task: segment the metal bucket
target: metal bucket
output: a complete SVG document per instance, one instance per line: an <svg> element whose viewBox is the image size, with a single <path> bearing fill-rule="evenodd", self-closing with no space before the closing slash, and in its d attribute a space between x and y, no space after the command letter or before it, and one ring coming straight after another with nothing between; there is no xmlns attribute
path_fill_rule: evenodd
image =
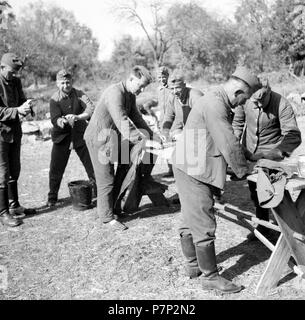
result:
<svg viewBox="0 0 305 320"><path fill-rule="evenodd" d="M73 181L69 183L68 184L69 191L71 196L72 200L73 209L77 211L83 211L88 209L91 208L92 200L92 185L87 181L81 180L77 180L79 181Z"/></svg>
<svg viewBox="0 0 305 320"><path fill-rule="evenodd" d="M305 178L305 155L300 155L298 158L298 164L297 162L298 168L298 172L300 177Z"/></svg>

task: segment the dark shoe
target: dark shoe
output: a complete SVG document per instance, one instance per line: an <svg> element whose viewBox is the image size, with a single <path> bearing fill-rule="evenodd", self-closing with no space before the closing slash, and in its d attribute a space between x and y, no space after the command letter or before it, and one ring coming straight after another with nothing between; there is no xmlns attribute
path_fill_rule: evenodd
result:
<svg viewBox="0 0 305 320"><path fill-rule="evenodd" d="M240 291L244 288L235 284L219 275L216 263L215 247L214 242L208 246L196 246L195 248L199 267L203 275L201 276L203 288L206 290L217 290L223 293L235 293Z"/></svg>
<svg viewBox="0 0 305 320"><path fill-rule="evenodd" d="M228 280L219 275L218 272L216 272L209 276L208 277L204 276L201 277L202 285L204 290L214 290L219 291L223 293L236 293L240 292L243 288L243 286L239 286Z"/></svg>
<svg viewBox="0 0 305 320"><path fill-rule="evenodd" d="M15 227L19 226L22 222L21 220L13 218L9 213L3 213L0 217L0 221L4 226L11 227Z"/></svg>
<svg viewBox="0 0 305 320"><path fill-rule="evenodd" d="M173 171L169 171L162 176L164 178L170 178L174 177Z"/></svg>
<svg viewBox="0 0 305 320"><path fill-rule="evenodd" d="M54 208L56 205L57 201L55 200L48 200L46 204L46 206L50 208Z"/></svg>
<svg viewBox="0 0 305 320"><path fill-rule="evenodd" d="M15 208L9 208L9 211L12 216L18 218L22 219L23 218L26 216L30 215L34 215L36 214L36 210L34 209L28 209L21 206L19 206Z"/></svg>

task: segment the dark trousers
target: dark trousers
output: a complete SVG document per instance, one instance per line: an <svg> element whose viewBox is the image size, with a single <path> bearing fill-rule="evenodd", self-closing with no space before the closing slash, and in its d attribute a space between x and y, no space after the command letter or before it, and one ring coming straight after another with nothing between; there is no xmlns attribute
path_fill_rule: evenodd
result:
<svg viewBox="0 0 305 320"><path fill-rule="evenodd" d="M182 223L179 229L180 236L183 237L188 235L192 235L194 244L197 246L209 246L215 241L216 222L214 210L214 200L213 195L216 188L214 187L199 181L188 175L184 172L178 169L173 166L174 175L181 205Z"/></svg>
<svg viewBox="0 0 305 320"><path fill-rule="evenodd" d="M114 164L108 161L108 159L102 155L99 148L92 145L88 143L88 148L92 161L96 178L97 192L97 211L100 216L103 223L107 223L114 219L115 209L114 207L118 199L121 187L129 168L129 164L118 164L116 171L115 172Z"/></svg>
<svg viewBox="0 0 305 320"><path fill-rule="evenodd" d="M70 139L64 139L61 143L57 144L54 143L52 148L51 157L49 177L49 189L48 200L58 200L58 193L64 172L68 162L71 153L70 146ZM94 170L92 164L88 150L86 145L84 144L74 149L83 164L89 179L95 180Z"/></svg>
<svg viewBox="0 0 305 320"><path fill-rule="evenodd" d="M7 211L9 206L8 197L10 198L10 203L13 203L14 201L18 202L17 182L20 175L21 166L20 161L21 138L16 140L12 143L0 141L0 188L1 190L0 195L1 199L0 200L1 206L0 211L3 212ZM14 192L10 192L13 185ZM14 196L12 199L12 195Z"/></svg>
<svg viewBox="0 0 305 320"><path fill-rule="evenodd" d="M260 207L257 195L256 187L256 183L251 181L248 181L248 185L249 187L251 200L252 200L255 206L256 210L256 216L257 218L262 220L269 221L269 209L263 208Z"/></svg>
<svg viewBox="0 0 305 320"><path fill-rule="evenodd" d="M9 181L17 181L20 175L21 166L20 159L21 139L18 139L12 143L8 143L6 142L0 141L0 185L7 186Z"/></svg>

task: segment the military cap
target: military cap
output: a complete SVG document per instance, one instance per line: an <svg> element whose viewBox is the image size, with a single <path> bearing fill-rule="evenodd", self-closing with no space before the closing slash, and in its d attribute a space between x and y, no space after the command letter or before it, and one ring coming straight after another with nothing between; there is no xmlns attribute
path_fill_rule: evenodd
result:
<svg viewBox="0 0 305 320"><path fill-rule="evenodd" d="M157 71L157 75L167 75L167 76L169 75L169 71L167 67L163 66L159 67Z"/></svg>
<svg viewBox="0 0 305 320"><path fill-rule="evenodd" d="M185 83L185 79L183 71L179 70L175 70L171 75L169 78L168 82L171 84L176 84L180 83L183 84Z"/></svg>
<svg viewBox="0 0 305 320"><path fill-rule="evenodd" d="M258 168L257 187L257 193L259 204L262 208L274 208L278 206L281 202L283 200L285 187L286 183L286 177L284 172L280 169L278 170L266 168Z"/></svg>
<svg viewBox="0 0 305 320"><path fill-rule="evenodd" d="M253 89L258 89L262 86L261 85L259 78L252 73L251 70L243 66L238 66L235 71L232 75L234 77L242 80L246 83Z"/></svg>
<svg viewBox="0 0 305 320"><path fill-rule="evenodd" d="M71 73L66 70L67 69L64 69L60 70L57 74L56 79L59 80L71 79L72 77Z"/></svg>
<svg viewBox="0 0 305 320"><path fill-rule="evenodd" d="M11 67L14 71L18 71L22 66L23 65L23 61L14 53L6 53L2 56L1 61L1 65L6 65Z"/></svg>

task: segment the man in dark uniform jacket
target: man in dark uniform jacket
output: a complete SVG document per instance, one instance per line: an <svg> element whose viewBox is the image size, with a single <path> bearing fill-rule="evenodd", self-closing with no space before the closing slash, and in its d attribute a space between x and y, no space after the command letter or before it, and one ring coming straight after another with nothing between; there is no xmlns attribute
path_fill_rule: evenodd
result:
<svg viewBox="0 0 305 320"><path fill-rule="evenodd" d="M248 100L244 106L239 106L236 110L232 124L235 135L241 139L246 151L246 155L247 159L254 162L263 158L271 160L278 161L290 156L295 149L301 144L301 133L298 127L295 115L292 107L289 101L276 92L272 91L266 79L263 87L259 90ZM250 193L256 209L256 217L262 220L269 221L269 209L263 208L259 206L256 189L256 183L248 181ZM273 238L269 228L259 225L258 224L257 230L265 236ZM249 241L257 240L255 233L251 232L247 237Z"/></svg>
<svg viewBox="0 0 305 320"><path fill-rule="evenodd" d="M82 162L94 189L95 181L95 177L93 167L87 147L83 137L87 124L86 120L90 118L94 110L94 105L87 95L83 91L75 89L72 85L72 76L67 70L60 70L57 75L57 83L58 91L52 97L50 101L50 107L51 121L53 125L52 132L52 136L53 146L52 150L49 177L49 189L47 205L51 207L55 205L58 199L58 193L63 175L72 149L74 149Z"/></svg>
<svg viewBox="0 0 305 320"><path fill-rule="evenodd" d="M19 204L18 197L18 190L17 183L20 173L21 166L20 163L20 154L22 131L21 129L20 116L26 116L32 112L32 101L26 99L20 79L16 76L23 64L20 58L15 53L7 53L2 56L1 62L0 81L0 220L4 225L12 227L18 226L22 222L18 219L23 217L27 214L34 214L36 210L25 209Z"/></svg>
<svg viewBox="0 0 305 320"><path fill-rule="evenodd" d="M126 80L109 86L102 94L84 136L89 150L95 171L97 182L97 209L103 223L121 231L125 230L128 228L116 218L116 210L121 210L116 205L122 184L130 167L130 147L141 144L143 148L149 139L153 136L153 132L148 126L142 117L136 105L136 95L140 94L145 87L153 80L148 70L142 66L135 66ZM143 175L149 177L154 164L146 164ZM157 148L161 146L157 141L154 141ZM116 172L114 166L116 161L118 164Z"/></svg>

